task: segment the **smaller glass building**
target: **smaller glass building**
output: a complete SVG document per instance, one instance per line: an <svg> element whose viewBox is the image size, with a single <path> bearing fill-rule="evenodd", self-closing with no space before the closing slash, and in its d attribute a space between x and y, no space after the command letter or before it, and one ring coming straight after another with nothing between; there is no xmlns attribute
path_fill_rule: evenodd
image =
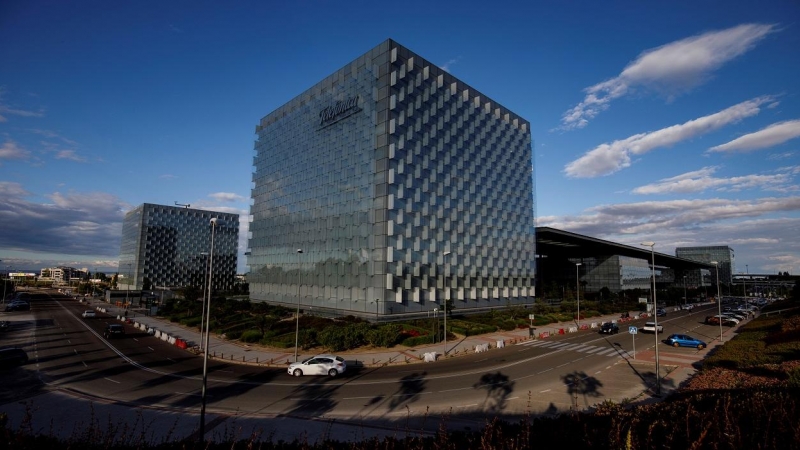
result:
<svg viewBox="0 0 800 450"><path fill-rule="evenodd" d="M207 277L212 234L211 218L216 218L217 222L214 233L213 278L211 284L213 290L228 290L232 288L236 277L239 216L235 214L145 203L127 213L123 222L117 288L137 290L148 284L153 288L170 288L192 286L202 288L208 282Z"/></svg>
<svg viewBox="0 0 800 450"><path fill-rule="evenodd" d="M733 279L732 274L735 273L734 256L734 250L728 246L700 246L696 247L677 247L675 251L677 257L699 262L710 264L714 261L718 262L720 283L730 286ZM687 274L687 281L689 285L708 286L712 286L716 285L716 269L708 271L695 271Z"/></svg>

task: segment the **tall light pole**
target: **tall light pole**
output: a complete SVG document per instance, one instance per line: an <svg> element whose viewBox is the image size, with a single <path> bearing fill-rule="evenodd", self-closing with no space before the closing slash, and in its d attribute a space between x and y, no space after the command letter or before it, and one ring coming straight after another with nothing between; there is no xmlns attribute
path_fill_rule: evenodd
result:
<svg viewBox="0 0 800 450"><path fill-rule="evenodd" d="M723 339L722 324L721 303L721 299L719 279L719 272L718 267L719 263L716 261L711 261L711 264L714 264L716 268L716 277L717 289L718 293L717 294L718 314L719 324L720 342L721 344Z"/></svg>
<svg viewBox="0 0 800 450"><path fill-rule="evenodd" d="M213 276L213 263L214 241L215 231L217 224L217 218L210 219L211 229L211 244L209 262L209 269L207 309L206 320L205 349L203 363L203 374L202 379L200 427L199 441L203 442L205 431L205 419L207 380L208 355L210 328L210 320L211 285Z"/></svg>
<svg viewBox="0 0 800 450"><path fill-rule="evenodd" d="M126 302L125 308L128 308L129 304L129 296L130 284L130 280L126 280L126 299L125 304ZM127 262L128 268L128 276L132 271L131 266L133 265L129 262L128 264Z"/></svg>
<svg viewBox="0 0 800 450"><path fill-rule="evenodd" d="M743 284L744 298L746 304L747 302L746 283L746 278L749 278L749 267L746 263L746 270L747 276L744 281Z"/></svg>
<svg viewBox="0 0 800 450"><path fill-rule="evenodd" d="M656 283L654 251L655 242L648 241L640 244L651 248L652 264L653 293L654 315L654 325L655 347L656 378L657 383L656 392L656 396L661 396L661 384L659 360L658 335L658 317L656 293Z"/></svg>
<svg viewBox="0 0 800 450"><path fill-rule="evenodd" d="M201 252L200 255L204 256L204 264L203 269L204 277L203 281L202 298L202 309L200 327L200 350L203 351L204 349L203 337L204 335L204 322L206 314L206 285L208 277L208 265L207 265L209 253L205 252Z"/></svg>
<svg viewBox="0 0 800 450"><path fill-rule="evenodd" d="M5 302L6 295L7 279L5 279L3 281L3 296L1 300L0 299L0 303L4 304ZM7 278L8 278L8 273L6 277ZM1 263L3 261L1 260L0 260Z"/></svg>
<svg viewBox="0 0 800 450"><path fill-rule="evenodd" d="M683 276L684 290L684 305L685 307L688 302L688 300L686 286L686 282L687 276L685 275Z"/></svg>
<svg viewBox="0 0 800 450"><path fill-rule="evenodd" d="M446 357L447 351L447 324L446 326L447 318L447 298L444 298L442 303L444 315L444 337L443 356ZM443 253L443 265L445 264L444 257L448 256L451 252L447 251ZM446 289L446 278L443 282Z"/></svg>
<svg viewBox="0 0 800 450"><path fill-rule="evenodd" d="M298 362L298 355L299 333L299 325L300 303L300 298L301 280L300 276L301 272L300 261L301 255L303 252L302 248L295 251L298 253L298 294L297 298L296 319L296 334L295 349L294 362Z"/></svg>
<svg viewBox="0 0 800 450"><path fill-rule="evenodd" d="M579 262L580 263L575 263L576 267L576 284L577 306L577 321L578 329L580 329L580 300L579 277L579 266L583 265Z"/></svg>

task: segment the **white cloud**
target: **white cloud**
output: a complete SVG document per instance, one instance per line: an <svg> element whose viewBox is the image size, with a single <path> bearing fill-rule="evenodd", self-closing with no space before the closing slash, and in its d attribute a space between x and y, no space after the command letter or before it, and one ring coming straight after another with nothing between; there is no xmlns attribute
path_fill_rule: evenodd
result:
<svg viewBox="0 0 800 450"><path fill-rule="evenodd" d="M231 203L232 202L239 202L248 200L249 199L237 194L233 193L218 192L220 193L215 193L208 195L212 198L218 201L223 202Z"/></svg>
<svg viewBox="0 0 800 450"><path fill-rule="evenodd" d="M733 191L739 191L745 189L759 189L783 192L800 191L800 187L791 184L794 174L792 170L778 170L776 174L766 175L749 175L736 177L720 178L711 176L717 171L718 167L706 167L697 171L688 172L677 176L663 179L655 183L635 188L632 193L646 195L679 193L700 192L710 189Z"/></svg>
<svg viewBox="0 0 800 450"><path fill-rule="evenodd" d="M660 92L671 98L706 82L715 70L751 49L762 39L775 29L775 25L753 24L745 24L724 30L709 32L667 44L644 52L634 61L627 65L618 76L585 89L586 95L581 103L564 113L562 117L562 129L584 128L592 118L609 107L610 102L627 94L639 86Z"/></svg>
<svg viewBox="0 0 800 450"><path fill-rule="evenodd" d="M800 137L800 120L792 120L773 124L759 131L742 136L727 143L710 148L709 152L733 152L737 151L744 152L772 147L778 145L795 138Z"/></svg>
<svg viewBox="0 0 800 450"><path fill-rule="evenodd" d="M452 66L453 66L458 63L461 58L460 56L458 57L450 60L441 66L442 70L449 73L451 70Z"/></svg>
<svg viewBox="0 0 800 450"><path fill-rule="evenodd" d="M751 274L757 270L772 273L784 270L794 274L800 273L800 241L797 237L800 226L800 196L784 198L762 198L751 200L729 200L720 198L705 200L683 200L606 205L586 210L583 214L572 216L542 216L537 219L537 226L547 226L638 247L638 242L653 241L657 243L656 252L674 254L674 247L682 246L730 245L736 250L737 265L750 264Z"/></svg>
<svg viewBox="0 0 800 450"><path fill-rule="evenodd" d="M93 255L114 256L118 255L122 221L125 209L130 207L109 193L64 193L56 192L49 195L51 203L47 204L35 203L26 199L33 194L25 191L19 183L0 182L0 227L3 231L0 235L0 247L6 251L53 253L65 255Z"/></svg>
<svg viewBox="0 0 800 450"><path fill-rule="evenodd" d="M724 126L738 122L745 118L756 115L760 112L761 105L772 100L768 95L743 102L716 113L652 132L636 134L625 139L602 144L586 153L582 156L566 165L564 171L567 176L575 178L589 178L611 174L631 165L631 154L640 155L661 147L667 147L686 140L712 132Z"/></svg>
<svg viewBox="0 0 800 450"><path fill-rule="evenodd" d="M5 160L25 160L29 159L31 155L30 152L20 147L13 141L6 141L0 149L0 161Z"/></svg>
<svg viewBox="0 0 800 450"><path fill-rule="evenodd" d="M86 160L84 157L77 155L74 150L60 150L56 152L55 159L63 159L70 160L78 162L85 162Z"/></svg>

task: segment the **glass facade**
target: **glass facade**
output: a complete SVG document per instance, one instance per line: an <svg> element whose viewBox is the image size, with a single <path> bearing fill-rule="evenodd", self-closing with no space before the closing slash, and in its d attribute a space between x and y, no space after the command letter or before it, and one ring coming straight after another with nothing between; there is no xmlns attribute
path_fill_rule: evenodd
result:
<svg viewBox="0 0 800 450"><path fill-rule="evenodd" d="M680 247L676 248L676 256L682 258L690 260L709 264L713 261L718 261L719 277L719 282L730 286L732 282L732 274L735 273L734 258L734 253L733 249L727 246L702 246L700 247ZM717 269L707 270L698 270L687 272L687 283L691 286L716 286Z"/></svg>
<svg viewBox="0 0 800 450"><path fill-rule="evenodd" d="M141 289L146 277L154 287L176 287L195 286L201 289L207 281L207 274L212 233L210 222L212 218L218 218L214 234L214 245L212 290L228 290L232 288L236 277L239 216L234 214L144 203L127 213L123 222L118 285L119 289Z"/></svg>
<svg viewBox="0 0 800 450"><path fill-rule="evenodd" d="M617 293L624 290L637 289L652 290L652 272L650 260L619 255L600 256L585 257L578 259L569 259L572 264L579 262L578 272L582 290L589 292L598 292L604 288L608 288L612 292ZM674 280L674 271L668 267L655 266L656 284L671 284ZM575 278L575 273L564 272L563 279ZM572 272L576 271L573 267Z"/></svg>
<svg viewBox="0 0 800 450"><path fill-rule="evenodd" d="M251 299L321 311L326 314L351 314L368 317L427 313L449 299L459 311L533 302L535 244L531 140L528 122L390 39L354 61L261 120L256 131L248 266Z"/></svg>

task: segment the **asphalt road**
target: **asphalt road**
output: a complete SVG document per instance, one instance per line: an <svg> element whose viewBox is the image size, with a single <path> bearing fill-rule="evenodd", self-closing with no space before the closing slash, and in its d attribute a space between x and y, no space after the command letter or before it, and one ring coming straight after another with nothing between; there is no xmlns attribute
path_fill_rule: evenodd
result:
<svg viewBox="0 0 800 450"><path fill-rule="evenodd" d="M414 423L414 429L436 431L438 420L423 424L426 416L448 414L452 423L470 427L481 426L488 416L520 417L527 413L537 414L587 408L604 400L640 399L655 382L655 368L651 357L656 341L652 334L628 335L626 324L622 324L619 335L601 335L589 329L543 341L530 341L487 352L452 358L432 364L395 365L377 368L350 367L342 377L290 377L285 370L209 361L207 399L208 411L221 416L286 417L298 419L355 421L389 428L401 423ZM195 415L201 403L202 358L127 325L125 338L107 340L101 335L106 323L120 323L111 317L81 318L86 307L76 301L43 293L34 295L30 312L3 313L13 326L3 337L2 346L15 345L27 349L32 361L22 367L0 372L0 404L20 403L52 390L95 401ZM673 333L685 333L710 342L718 335L718 327L702 324L704 317L714 312L708 307L672 313L658 320L665 330L659 340ZM671 348L660 342L661 378L679 366L701 358L705 351L688 348Z"/></svg>

